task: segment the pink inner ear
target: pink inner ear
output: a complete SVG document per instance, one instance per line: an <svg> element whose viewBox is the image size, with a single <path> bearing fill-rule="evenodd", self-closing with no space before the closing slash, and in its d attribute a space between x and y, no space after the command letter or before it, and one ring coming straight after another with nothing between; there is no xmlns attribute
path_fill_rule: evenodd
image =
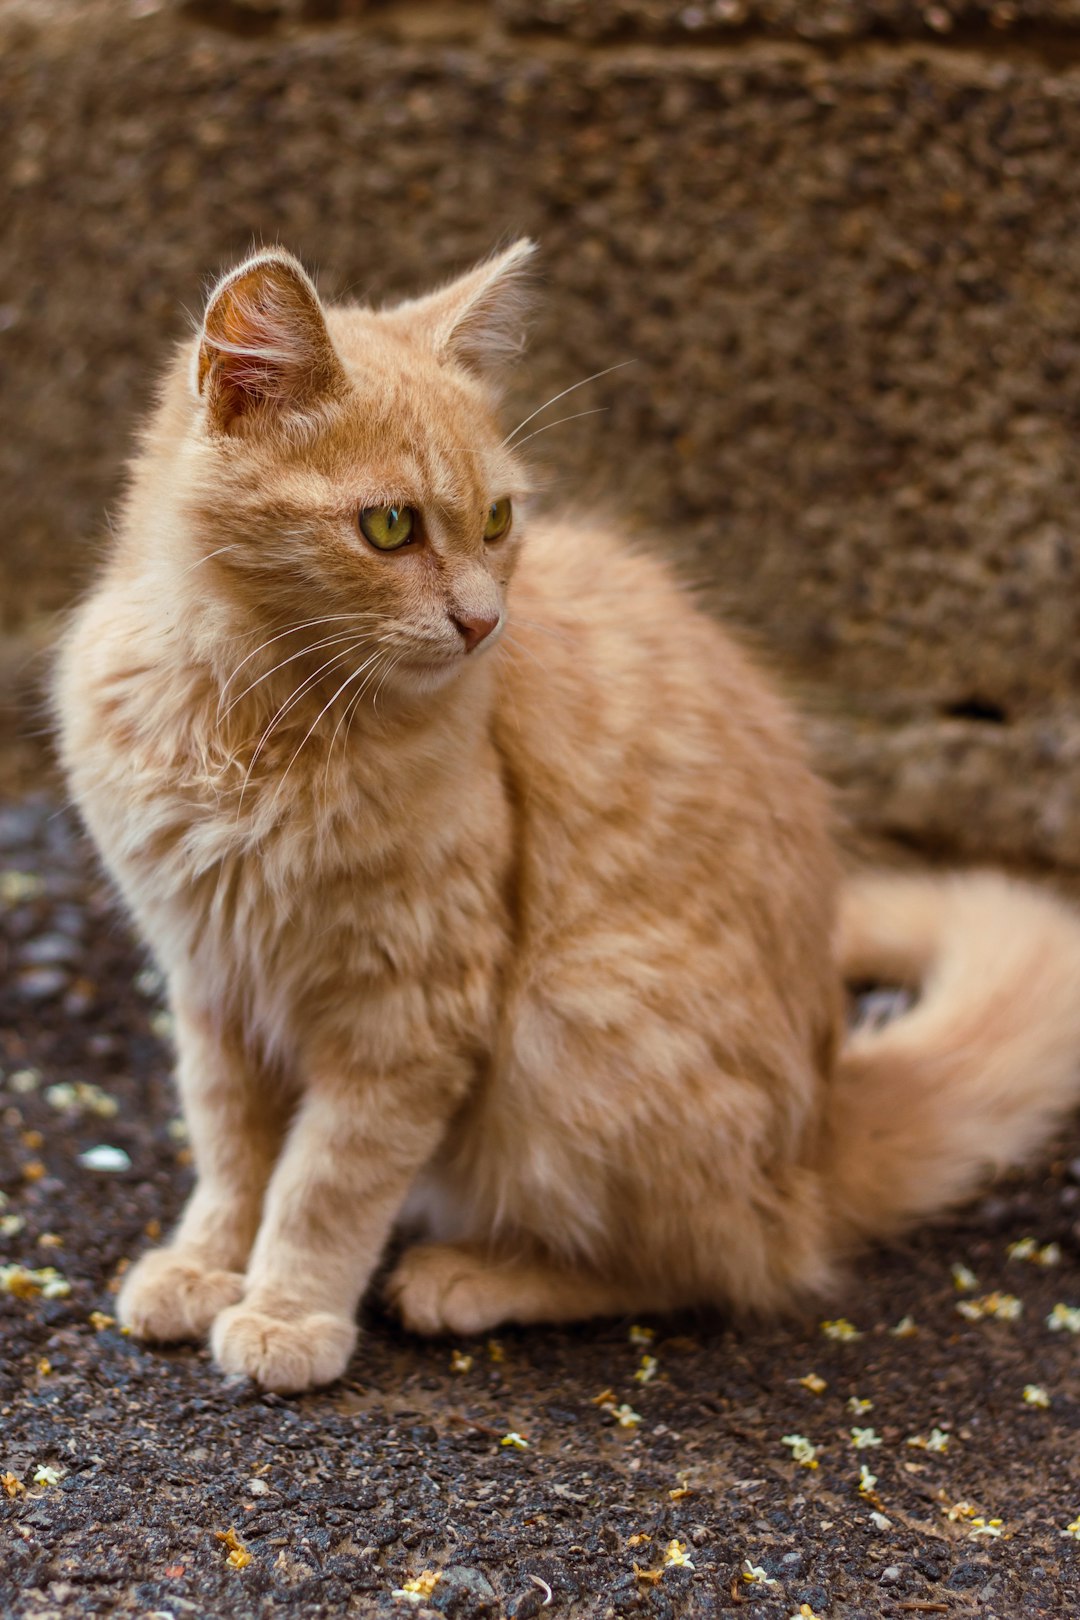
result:
<svg viewBox="0 0 1080 1620"><path fill-rule="evenodd" d="M199 358L198 381L200 393L209 391L212 409L223 425L261 403L301 405L329 389L335 370L334 355L314 290L288 264L266 260L226 282L208 308Z"/></svg>

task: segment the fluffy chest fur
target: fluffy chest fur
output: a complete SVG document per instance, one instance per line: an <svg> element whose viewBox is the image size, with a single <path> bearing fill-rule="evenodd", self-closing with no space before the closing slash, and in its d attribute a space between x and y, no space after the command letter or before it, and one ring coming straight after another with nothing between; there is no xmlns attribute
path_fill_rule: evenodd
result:
<svg viewBox="0 0 1080 1620"><path fill-rule="evenodd" d="M239 1024L248 1046L294 1076L315 1050L359 1070L382 1073L441 1051L478 1051L490 1045L497 984L510 943L508 888L512 836L499 759L488 734L486 681L477 692L454 693L457 727L367 725L356 730L328 757L329 732L306 735L323 697L288 716L252 763L281 695L275 689L223 722L221 693L194 659L178 662L166 628L120 584L91 603L68 646L63 679L78 695L65 704L73 784L98 844L173 985L220 1025Z"/></svg>

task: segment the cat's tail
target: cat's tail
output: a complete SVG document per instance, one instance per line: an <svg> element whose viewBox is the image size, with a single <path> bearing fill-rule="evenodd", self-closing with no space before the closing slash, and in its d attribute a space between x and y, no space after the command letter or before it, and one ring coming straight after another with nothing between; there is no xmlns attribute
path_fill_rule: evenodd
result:
<svg viewBox="0 0 1080 1620"><path fill-rule="evenodd" d="M980 873L942 878L884 875L855 878L845 891L840 909L839 960L845 981L907 985L917 998L911 1010L880 1028L853 1031L841 1052L826 1118L825 1164L841 1242L890 1235L911 1222L967 1198L995 1173L1026 1160L1080 1100L1080 916L1064 903L1004 877Z"/></svg>

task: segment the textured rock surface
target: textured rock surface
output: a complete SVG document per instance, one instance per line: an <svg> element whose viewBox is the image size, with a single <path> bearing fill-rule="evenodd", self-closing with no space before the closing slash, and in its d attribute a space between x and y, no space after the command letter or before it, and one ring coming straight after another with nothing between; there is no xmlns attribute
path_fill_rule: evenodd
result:
<svg viewBox="0 0 1080 1620"><path fill-rule="evenodd" d="M512 27L552 27L583 39L630 37L702 39L730 37L744 30L810 40L839 42L872 37L967 37L989 28L1003 38L1028 41L1030 30L1064 29L1071 32L1080 27L1080 4L1075 0L666 0L664 0L499 0L501 14Z"/></svg>
<svg viewBox="0 0 1080 1620"><path fill-rule="evenodd" d="M518 414L582 376L631 357L638 362L582 391L574 408L607 407L535 440L552 498L597 497L640 520L803 690L828 764L859 823L971 855L1080 864L1080 730L1076 721L1080 463L1080 7L1075 0L927 6L880 0L740 4L731 37L697 26L696 11L725 23L724 6L505 0L495 14L462 5L360 5L357 0L144 0L0 5L0 412L5 521L0 553L0 632L35 638L85 575L158 361L199 303L204 276L258 240L282 239L318 267L326 294L384 298L434 281L518 230L542 239L547 284ZM843 50L808 39L812 33L843 35ZM586 12L598 42L575 38Z"/></svg>

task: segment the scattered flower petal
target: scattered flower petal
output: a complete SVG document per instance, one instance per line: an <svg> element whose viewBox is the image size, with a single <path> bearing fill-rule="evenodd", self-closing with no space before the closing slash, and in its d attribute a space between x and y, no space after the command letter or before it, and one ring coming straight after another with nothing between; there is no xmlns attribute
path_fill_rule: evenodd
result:
<svg viewBox="0 0 1080 1620"><path fill-rule="evenodd" d="M988 1316L1005 1321L1015 1321L1021 1316L1023 1308L1022 1303L1017 1297L1010 1294L995 1291L978 1299L957 1302L956 1311L968 1320L977 1320Z"/></svg>
<svg viewBox="0 0 1080 1620"><path fill-rule="evenodd" d="M51 1107L62 1112L85 1112L104 1119L114 1118L118 1112L118 1102L95 1084L79 1081L58 1083L48 1087L45 1092L45 1098Z"/></svg>
<svg viewBox="0 0 1080 1620"><path fill-rule="evenodd" d="M45 887L43 878L37 874L8 869L0 872L0 903L6 907L12 907L39 898L44 893Z"/></svg>
<svg viewBox="0 0 1080 1620"><path fill-rule="evenodd" d="M1055 1304L1046 1320L1046 1325L1053 1331L1067 1331L1073 1334L1080 1334L1080 1307L1068 1306L1062 1303Z"/></svg>
<svg viewBox="0 0 1080 1620"><path fill-rule="evenodd" d="M1059 1265L1061 1257L1060 1246L1055 1242L1049 1243L1040 1247L1034 1238L1027 1237L1007 1245L1008 1259L1029 1261L1034 1264L1047 1268Z"/></svg>
<svg viewBox="0 0 1080 1620"><path fill-rule="evenodd" d="M515 1431L510 1431L499 1440L502 1447L508 1447L520 1450L524 1450L529 1449L529 1442L520 1434Z"/></svg>
<svg viewBox="0 0 1080 1620"><path fill-rule="evenodd" d="M404 1582L402 1587L393 1590L391 1595L397 1599L406 1599L418 1604L433 1594L437 1585L441 1578L441 1573L433 1570L425 1570L419 1575Z"/></svg>
<svg viewBox="0 0 1080 1620"><path fill-rule="evenodd" d="M817 1459L817 1448L804 1436L797 1434L791 1434L782 1437L782 1444L791 1448L793 1460L802 1467L816 1469L819 1465Z"/></svg>
<svg viewBox="0 0 1080 1620"><path fill-rule="evenodd" d="M947 1451L950 1437L947 1432L936 1427L931 1430L930 1436L916 1435L909 1436L905 1442L907 1446L932 1452L943 1454Z"/></svg>
<svg viewBox="0 0 1080 1620"><path fill-rule="evenodd" d="M863 1336L862 1332L854 1327L852 1323L843 1317L832 1321L822 1321L821 1326L821 1331L827 1338L841 1342L848 1342L859 1339Z"/></svg>
<svg viewBox="0 0 1080 1620"><path fill-rule="evenodd" d="M1025 1404L1033 1407L1045 1409L1050 1407L1051 1401L1047 1391L1041 1386L1027 1383L1024 1387L1022 1397Z"/></svg>
<svg viewBox="0 0 1080 1620"><path fill-rule="evenodd" d="M865 1428L853 1427L850 1432L852 1446L856 1449L865 1449L879 1447L884 1443L873 1428Z"/></svg>
<svg viewBox="0 0 1080 1620"><path fill-rule="evenodd" d="M0 1266L0 1293L7 1293L21 1299L28 1300L41 1296L49 1300L65 1298L71 1294L71 1284L53 1267L46 1267L35 1270L18 1265Z"/></svg>
<svg viewBox="0 0 1080 1620"><path fill-rule="evenodd" d="M215 1531L214 1535L229 1551L225 1562L234 1569L241 1570L252 1562L252 1555L244 1545L234 1527L230 1527L226 1532Z"/></svg>
<svg viewBox="0 0 1080 1620"><path fill-rule="evenodd" d="M815 1395L821 1395L828 1387L826 1380L812 1372L797 1380L800 1385Z"/></svg>

